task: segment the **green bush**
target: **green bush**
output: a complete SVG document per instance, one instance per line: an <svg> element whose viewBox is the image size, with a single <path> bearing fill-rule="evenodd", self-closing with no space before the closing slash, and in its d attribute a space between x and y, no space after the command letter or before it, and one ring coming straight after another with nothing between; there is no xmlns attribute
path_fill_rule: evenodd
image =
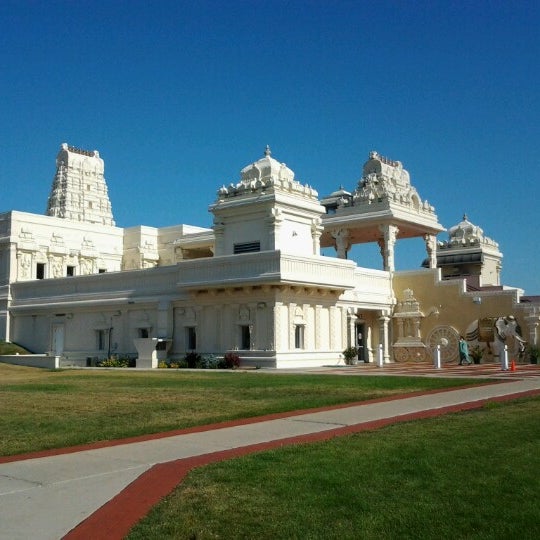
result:
<svg viewBox="0 0 540 540"><path fill-rule="evenodd" d="M192 369L200 367L200 366L202 359L201 355L193 351L186 355L185 360L187 364L187 367Z"/></svg>
<svg viewBox="0 0 540 540"><path fill-rule="evenodd" d="M352 365L354 361L358 356L358 350L355 346L351 346L347 348L346 348L342 353L344 357L346 365Z"/></svg>

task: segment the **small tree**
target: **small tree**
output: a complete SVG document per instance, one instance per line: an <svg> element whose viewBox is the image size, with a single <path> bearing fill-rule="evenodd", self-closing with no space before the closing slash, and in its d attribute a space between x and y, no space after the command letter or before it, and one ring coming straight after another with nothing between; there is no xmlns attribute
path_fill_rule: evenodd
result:
<svg viewBox="0 0 540 540"><path fill-rule="evenodd" d="M346 365L351 365L353 364L355 359L357 359L358 355L358 350L355 346L351 346L347 348L342 352L342 353L344 357Z"/></svg>

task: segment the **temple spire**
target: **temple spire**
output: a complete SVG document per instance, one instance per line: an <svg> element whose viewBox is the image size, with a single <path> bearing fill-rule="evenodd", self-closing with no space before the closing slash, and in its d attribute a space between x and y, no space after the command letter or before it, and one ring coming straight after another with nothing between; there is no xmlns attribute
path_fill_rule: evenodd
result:
<svg viewBox="0 0 540 540"><path fill-rule="evenodd" d="M97 151L87 151L63 143L56 159L56 172L54 177L48 202L46 215L63 218L68 220L114 226L114 221L106 183L104 177L104 163Z"/></svg>

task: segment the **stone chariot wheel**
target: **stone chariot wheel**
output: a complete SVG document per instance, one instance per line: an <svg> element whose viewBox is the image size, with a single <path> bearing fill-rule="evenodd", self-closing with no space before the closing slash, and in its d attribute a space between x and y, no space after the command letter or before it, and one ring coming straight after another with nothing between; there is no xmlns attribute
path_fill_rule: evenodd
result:
<svg viewBox="0 0 540 540"><path fill-rule="evenodd" d="M433 359L437 345L441 345L441 363L449 363L457 360L458 356L459 334L453 327L447 326L436 326L429 334L427 338L427 346Z"/></svg>

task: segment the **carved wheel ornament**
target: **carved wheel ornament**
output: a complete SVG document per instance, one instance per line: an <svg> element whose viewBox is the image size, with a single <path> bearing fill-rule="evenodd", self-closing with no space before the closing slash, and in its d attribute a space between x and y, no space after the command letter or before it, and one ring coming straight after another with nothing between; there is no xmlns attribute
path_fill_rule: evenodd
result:
<svg viewBox="0 0 540 540"><path fill-rule="evenodd" d="M436 326L429 334L427 338L427 346L430 352L432 359L437 345L441 345L441 363L449 363L457 360L458 356L459 334L453 327L447 326Z"/></svg>

